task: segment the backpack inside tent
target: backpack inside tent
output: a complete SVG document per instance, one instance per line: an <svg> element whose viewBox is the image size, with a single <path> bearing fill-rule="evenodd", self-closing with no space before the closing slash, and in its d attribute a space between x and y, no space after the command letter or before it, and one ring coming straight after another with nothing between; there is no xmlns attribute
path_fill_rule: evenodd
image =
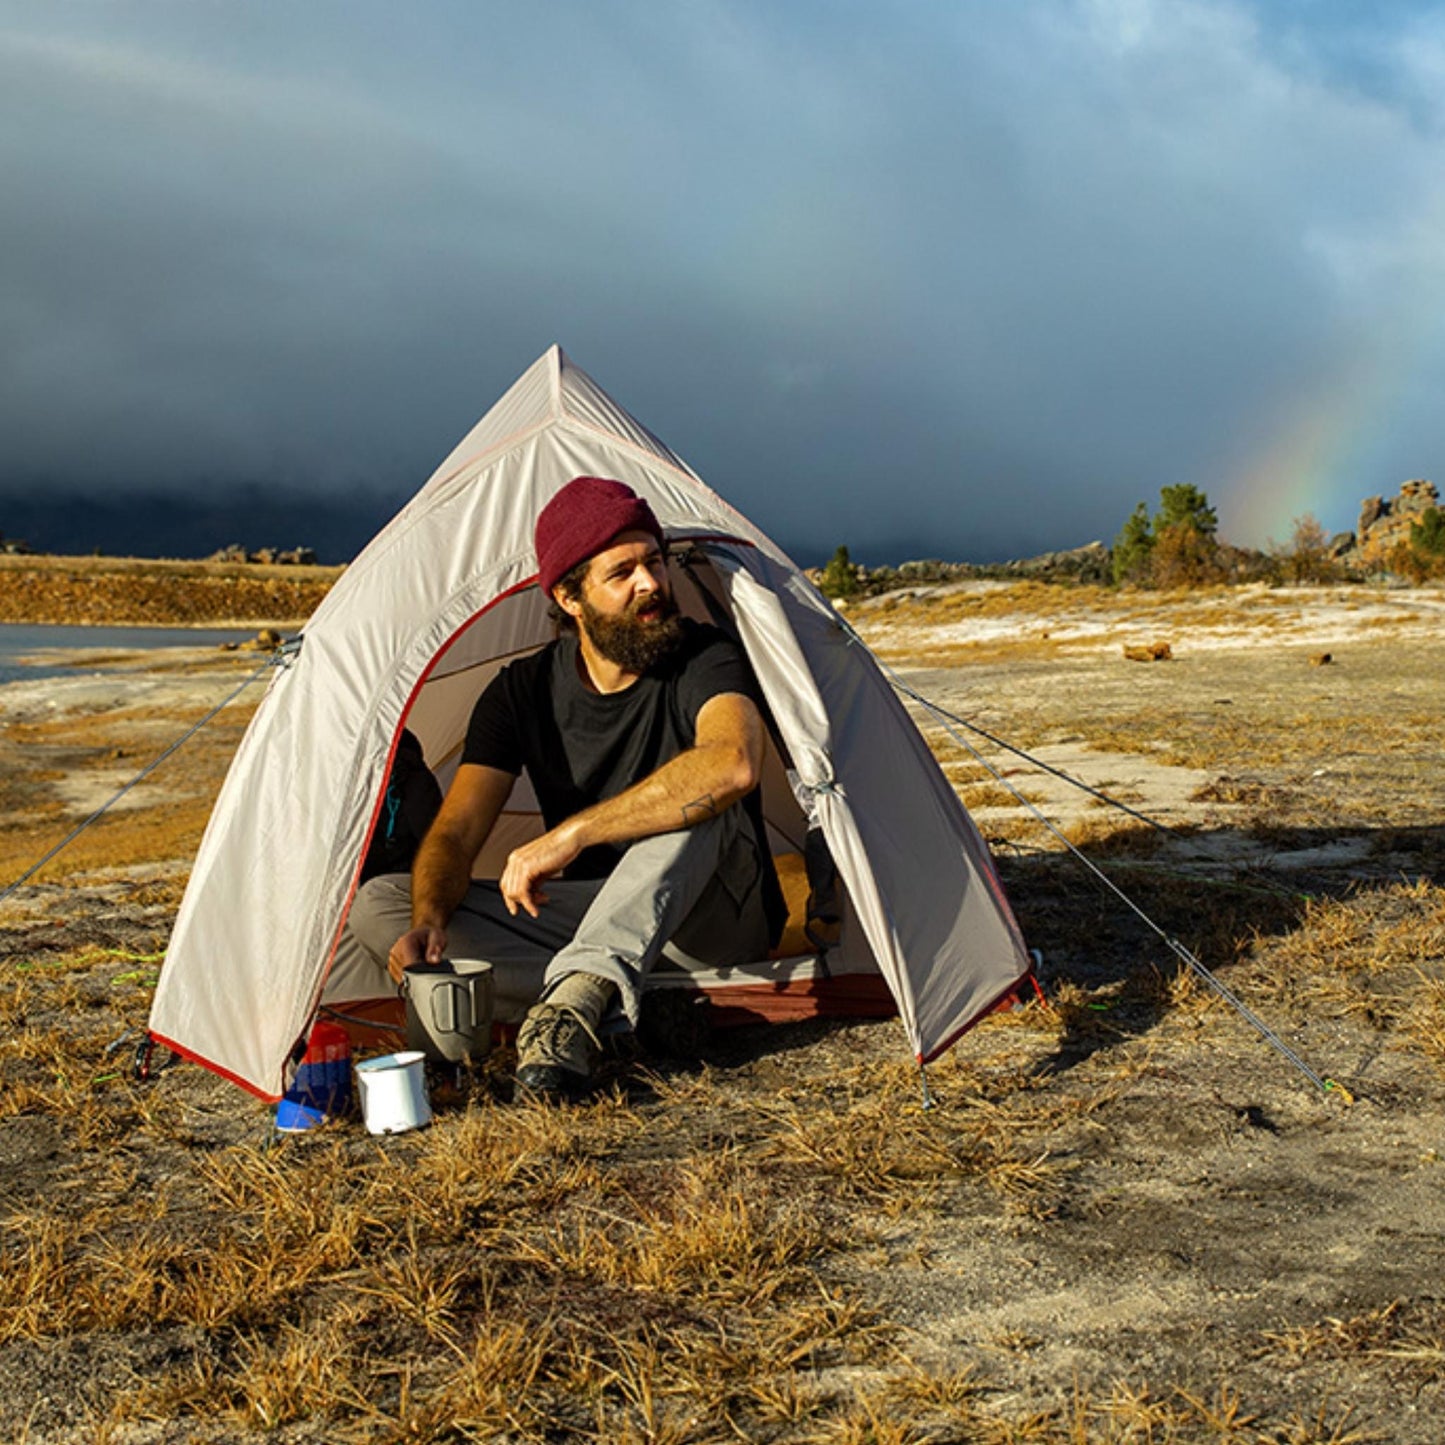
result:
<svg viewBox="0 0 1445 1445"><path fill-rule="evenodd" d="M649 501L667 536L674 593L684 614L724 627L746 648L771 717L762 799L771 842L794 914L777 955L745 967L654 980L707 991L716 1006L737 1016L776 1019L898 1010L917 1059L932 1059L1023 980L1030 961L986 847L914 724L872 658L814 587L776 546L554 347L529 368L348 568L305 626L298 648L276 672L236 754L201 844L166 955L148 1027L151 1037L270 1100L283 1094L292 1053L322 1002L396 1009L398 1000L339 1000L326 996L328 972L386 802L387 780L406 729L444 788L455 772L474 700L503 664L551 640L547 601L537 585L532 529L540 509L575 475L620 479ZM497 877L509 851L542 828L524 776L474 866L475 877ZM822 896L836 867L836 899Z"/></svg>

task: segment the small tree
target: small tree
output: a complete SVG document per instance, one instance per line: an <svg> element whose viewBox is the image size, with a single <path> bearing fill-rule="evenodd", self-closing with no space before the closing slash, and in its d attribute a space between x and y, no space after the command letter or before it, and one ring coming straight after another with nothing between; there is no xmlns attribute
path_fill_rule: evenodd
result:
<svg viewBox="0 0 1445 1445"><path fill-rule="evenodd" d="M825 596L834 599L854 597L860 589L856 568L850 559L848 548L841 544L824 568L818 586Z"/></svg>
<svg viewBox="0 0 1445 1445"><path fill-rule="evenodd" d="M1217 513L1201 490L1188 483L1161 488L1159 509L1151 520L1145 503L1138 504L1115 541L1112 560L1113 581L1168 588L1198 585L1219 580L1222 575L1217 538Z"/></svg>
<svg viewBox="0 0 1445 1445"><path fill-rule="evenodd" d="M1112 576L1116 585L1125 582L1147 580L1154 537L1147 504L1141 501L1127 520L1114 542L1111 559Z"/></svg>
<svg viewBox="0 0 1445 1445"><path fill-rule="evenodd" d="M1308 513L1294 520L1291 539L1287 549L1278 554L1284 578L1288 581L1298 583L1338 580L1339 568L1329 555L1329 540L1322 526L1313 515Z"/></svg>
<svg viewBox="0 0 1445 1445"><path fill-rule="evenodd" d="M1221 575L1218 556L1218 547L1213 537L1182 522L1157 529L1149 563L1150 580L1155 587L1166 589L1195 587L1219 580Z"/></svg>

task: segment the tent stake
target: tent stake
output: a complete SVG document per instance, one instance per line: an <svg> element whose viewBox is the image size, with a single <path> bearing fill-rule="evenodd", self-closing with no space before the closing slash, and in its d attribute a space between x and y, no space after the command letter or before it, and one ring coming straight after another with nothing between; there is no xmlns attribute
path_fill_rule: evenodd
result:
<svg viewBox="0 0 1445 1445"><path fill-rule="evenodd" d="M922 1094L922 1107L925 1112L931 1110L936 1107L936 1101L930 1091L924 1062L920 1059L918 1065L920 1082Z"/></svg>

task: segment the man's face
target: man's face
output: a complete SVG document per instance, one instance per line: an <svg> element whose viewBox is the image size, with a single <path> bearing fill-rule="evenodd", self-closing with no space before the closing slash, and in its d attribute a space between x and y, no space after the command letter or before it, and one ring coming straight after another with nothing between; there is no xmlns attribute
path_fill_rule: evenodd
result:
<svg viewBox="0 0 1445 1445"><path fill-rule="evenodd" d="M645 532L626 532L593 558L584 579L580 596L572 601L579 626L599 655L628 672L641 675L666 658L680 642L682 630L671 588L665 557L655 537Z"/></svg>

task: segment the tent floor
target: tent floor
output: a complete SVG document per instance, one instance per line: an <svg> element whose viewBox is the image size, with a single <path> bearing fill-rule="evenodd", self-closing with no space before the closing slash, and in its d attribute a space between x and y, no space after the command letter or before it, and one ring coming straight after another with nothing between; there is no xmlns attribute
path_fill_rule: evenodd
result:
<svg viewBox="0 0 1445 1445"><path fill-rule="evenodd" d="M810 977L781 981L714 984L703 988L677 975L663 974L656 981L667 989L705 993L710 1003L708 1025L724 1028L793 1023L819 1018L880 1018L894 1015L898 1009L880 974L855 974L822 978ZM404 1043L405 1004L399 996L324 1004L322 1015L344 1026L354 1049L397 1048ZM494 1043L511 1041L517 1025L494 1025Z"/></svg>

